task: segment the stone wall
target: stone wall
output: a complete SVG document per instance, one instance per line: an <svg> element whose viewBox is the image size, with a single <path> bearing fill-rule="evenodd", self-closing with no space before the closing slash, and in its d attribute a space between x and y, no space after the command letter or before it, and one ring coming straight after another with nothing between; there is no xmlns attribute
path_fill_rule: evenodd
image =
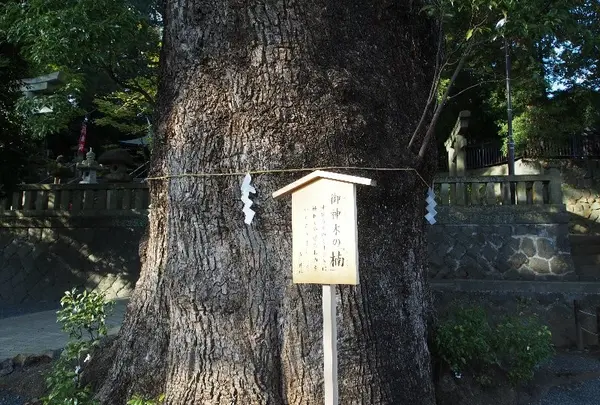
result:
<svg viewBox="0 0 600 405"><path fill-rule="evenodd" d="M133 287L139 274L138 246L147 222L146 216L129 216L107 217L1 217L0 222L0 306L42 302L56 302L66 290L74 287L91 289L104 292L111 298L127 296ZM568 236L568 215L562 206L540 205L535 207L521 206L438 207L438 223L429 227L430 278L434 280L456 279L529 280L578 280L570 255Z"/></svg>
<svg viewBox="0 0 600 405"><path fill-rule="evenodd" d="M9 306L43 302L57 302L65 291L75 287L105 292L109 298L126 297L133 287L139 275L139 262L138 247L147 222L145 215L108 217L73 216L37 217L0 217L0 308Z"/></svg>
<svg viewBox="0 0 600 405"><path fill-rule="evenodd" d="M576 161L567 161L556 163L560 166L563 180L563 199L568 211L572 213L570 232L577 234L600 234L600 161L596 160L578 160Z"/></svg>
<svg viewBox="0 0 600 405"><path fill-rule="evenodd" d="M434 279L481 279L504 280L577 280L579 276L575 273L568 236L568 215L561 205L505 206L438 207L438 223L429 228L429 278Z"/></svg>

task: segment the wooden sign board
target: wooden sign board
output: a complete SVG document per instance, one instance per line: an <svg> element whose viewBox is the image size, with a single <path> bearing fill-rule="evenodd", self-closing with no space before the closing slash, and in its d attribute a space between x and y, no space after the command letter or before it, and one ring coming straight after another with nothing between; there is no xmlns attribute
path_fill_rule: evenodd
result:
<svg viewBox="0 0 600 405"><path fill-rule="evenodd" d="M320 171L316 171L274 193L274 198L292 193L293 283L344 284L355 285L359 283L358 260L358 241L356 195L356 184L374 185L372 180L358 177Z"/></svg>

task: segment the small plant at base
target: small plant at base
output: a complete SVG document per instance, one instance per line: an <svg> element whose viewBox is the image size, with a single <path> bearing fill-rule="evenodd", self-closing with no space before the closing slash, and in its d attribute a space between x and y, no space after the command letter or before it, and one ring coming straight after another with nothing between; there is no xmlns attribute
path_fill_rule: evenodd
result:
<svg viewBox="0 0 600 405"><path fill-rule="evenodd" d="M67 291L61 300L61 308L57 313L57 322L62 323L62 330L69 334L69 340L59 359L53 367L46 380L49 391L48 395L42 399L44 405L92 405L97 403L92 399L91 389L81 386L80 375L83 365L91 359L90 354L92 348L98 344L101 338L107 335L106 318L113 304L107 302L103 294L85 291L78 294L74 288L72 291Z"/></svg>
<svg viewBox="0 0 600 405"><path fill-rule="evenodd" d="M491 364L495 361L492 348L490 344L492 331L488 321L484 310L480 308L461 308L453 313L451 317L440 325L437 331L435 340L436 346L436 351L455 373L459 373L469 365L482 362L484 365Z"/></svg>
<svg viewBox="0 0 600 405"><path fill-rule="evenodd" d="M460 308L453 313L449 319L441 323L437 330L434 348L437 354L452 370L456 375L469 370L481 385L490 385L493 380L491 376L492 367L496 367L505 372L510 382L515 385L531 380L536 366L551 356L553 352L551 334L548 328L540 323L536 316L503 317L498 323L491 325L484 310L480 308Z"/></svg>
<svg viewBox="0 0 600 405"><path fill-rule="evenodd" d="M127 405L159 405L163 403L165 396L163 393L156 398L154 399L148 399L139 395L134 395L127 403Z"/></svg>
<svg viewBox="0 0 600 405"><path fill-rule="evenodd" d="M77 294L75 288L71 291L67 291L61 300L61 305L62 309L57 312L58 317L57 321L61 323L63 331L67 332L71 339L81 340L87 332L90 342L97 342L99 338L107 335L106 318L107 314L111 310L113 303L107 302L104 295L99 293L85 291L82 293Z"/></svg>
<svg viewBox="0 0 600 405"><path fill-rule="evenodd" d="M551 341L551 333L547 326L540 324L537 318L533 317L514 317L506 317L497 325L494 342L495 350L498 355L500 366L507 371L509 379L512 383L516 384L522 381L527 381L532 378L536 366L548 358L553 354L553 349Z"/></svg>

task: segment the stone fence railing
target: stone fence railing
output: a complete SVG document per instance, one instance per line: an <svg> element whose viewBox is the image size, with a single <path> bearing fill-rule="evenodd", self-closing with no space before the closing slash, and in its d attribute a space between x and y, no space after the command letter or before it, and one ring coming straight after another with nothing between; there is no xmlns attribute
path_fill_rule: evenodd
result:
<svg viewBox="0 0 600 405"><path fill-rule="evenodd" d="M439 177L435 179L434 184L438 203L442 205L467 206L488 205L507 205L562 204L561 178L558 170L551 170L549 175L523 175L501 176L451 177ZM511 194L511 185L514 189L515 197L513 201Z"/></svg>
<svg viewBox="0 0 600 405"><path fill-rule="evenodd" d="M117 184L42 184L20 185L9 195L0 201L0 215L37 216L67 213L74 214L91 214L142 211L148 209L149 203L148 185L137 183L119 183ZM465 177L460 176L435 178L434 185L438 203L443 206L522 205L543 204L547 205L562 204L561 179L558 170L547 175L487 176ZM515 191L514 204L511 196L511 184Z"/></svg>
<svg viewBox="0 0 600 405"><path fill-rule="evenodd" d="M136 183L123 183L119 184L50 184L20 185L10 194L0 201L0 216L50 216L67 214L95 215L102 214L113 215L121 213L129 213L142 212L148 209L149 203L148 185Z"/></svg>

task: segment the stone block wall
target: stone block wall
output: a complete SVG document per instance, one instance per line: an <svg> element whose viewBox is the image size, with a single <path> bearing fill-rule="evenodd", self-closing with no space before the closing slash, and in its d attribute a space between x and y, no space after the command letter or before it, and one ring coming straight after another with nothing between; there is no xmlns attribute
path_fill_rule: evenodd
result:
<svg viewBox="0 0 600 405"><path fill-rule="evenodd" d="M429 234L429 251L430 263L429 276L434 279L445 278L473 278L519 280L548 279L576 279L571 262L568 239L558 235L566 233L566 226L556 225L528 225L445 225L432 228Z"/></svg>
<svg viewBox="0 0 600 405"><path fill-rule="evenodd" d="M111 298L127 296L138 279L140 266L138 248L147 224L147 215L127 214L112 216L0 217L0 310L3 306L42 302L57 302L65 291L74 287L103 291ZM563 205L519 205L515 206L438 206L438 223L429 227L429 277L433 280L465 279L470 280L553 280L576 281L580 279L573 265L568 237L569 215Z"/></svg>
<svg viewBox="0 0 600 405"><path fill-rule="evenodd" d="M552 165L560 169L562 179L563 203L566 205L567 211L571 213L570 232L576 234L600 234L600 160L578 159L576 160L560 160L546 161L542 162L543 166Z"/></svg>
<svg viewBox="0 0 600 405"><path fill-rule="evenodd" d="M438 224L429 227L429 279L480 279L503 280L579 280L572 261L568 234L568 218L563 206L542 206L448 207L440 207Z"/></svg>
<svg viewBox="0 0 600 405"><path fill-rule="evenodd" d="M43 302L57 302L65 291L75 287L104 292L110 298L124 297L129 294L138 278L140 265L138 251L139 243L145 229L147 220L145 216L138 217L128 216L110 218L98 217L0 218L0 307Z"/></svg>

